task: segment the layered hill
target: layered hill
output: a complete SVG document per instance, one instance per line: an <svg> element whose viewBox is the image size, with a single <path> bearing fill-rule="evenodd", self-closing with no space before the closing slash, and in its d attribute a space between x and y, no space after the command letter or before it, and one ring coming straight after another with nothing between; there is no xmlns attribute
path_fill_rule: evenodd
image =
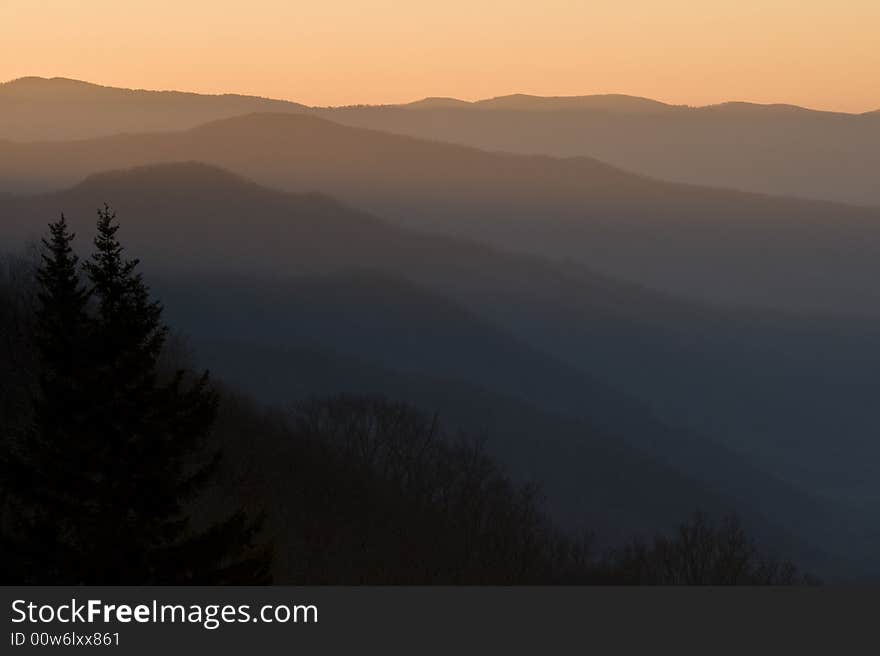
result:
<svg viewBox="0 0 880 656"><path fill-rule="evenodd" d="M25 78L0 85L0 138L19 141L84 138L130 132L186 129L208 121L256 111L311 113L342 123L494 150L557 156L589 156L632 171L665 180L867 205L880 205L876 172L880 166L880 113L851 114L817 111L794 106L732 102L703 107L671 105L648 99L616 94L564 97L541 97L518 94L472 102L448 98L430 98L404 105L313 108L290 102L235 95L210 96L175 92L156 92L111 88L63 79Z"/></svg>
<svg viewBox="0 0 880 656"><path fill-rule="evenodd" d="M503 99L487 104L445 106L363 107L323 111L320 115L341 123L499 151L567 157L589 156L637 173L669 181L874 206L880 206L880 197L875 172L880 164L880 121L876 112L857 115L814 111L792 106L731 103L699 108L680 107L628 98L624 101L602 103L592 96L579 103L576 99L541 99L531 102Z"/></svg>
<svg viewBox="0 0 880 656"><path fill-rule="evenodd" d="M0 191L44 190L69 185L96 171L158 162L198 160L227 168L264 184L295 191L320 191L413 228L477 240L509 250L572 260L615 277L712 302L876 315L880 306L880 289L871 283L880 271L880 209L774 197L661 182L627 173L592 159L501 154L345 126L314 117L294 114L255 114L223 120L178 133L125 135L73 142L0 143Z"/></svg>
<svg viewBox="0 0 880 656"><path fill-rule="evenodd" d="M760 509L766 522L802 532L831 550L845 540L854 554L871 548L863 529L874 510L877 452L870 401L880 336L868 323L750 311L728 311L683 301L573 266L505 252L465 240L415 233L322 196L279 193L202 164L176 164L98 175L67 191L0 199L3 241L14 244L39 233L46 222L64 210L84 241L90 235L95 206L110 200L124 219L124 242L143 260L169 310L169 319L202 344L238 344L210 358L252 390L265 395L265 380L285 381L271 400L284 396L283 387L296 379L297 358L284 368L285 352L307 345L405 376L451 382L454 389L476 388L570 423L529 439L555 444L538 469L544 472L574 456L572 437L556 441L555 435L581 433L590 443L591 467L613 467L597 454L627 450L713 493L693 491L676 498L722 499L743 509ZM437 383L433 406L463 414L468 396ZM632 500L627 514L638 513L625 473L611 494ZM529 474L527 448L512 448L516 470ZM557 489L572 489L578 473L566 463L569 477ZM483 417L505 417L500 405ZM657 481L655 491L680 484ZM806 488L823 500L807 500ZM383 389L372 381L361 388ZM820 537L831 525L833 536Z"/></svg>
<svg viewBox="0 0 880 656"><path fill-rule="evenodd" d="M0 84L0 139L28 140L66 140L126 132L143 132L186 129L208 121L259 111L304 111L305 107L296 103L235 94L209 95L172 91L153 91L113 88L65 78L26 77Z"/></svg>

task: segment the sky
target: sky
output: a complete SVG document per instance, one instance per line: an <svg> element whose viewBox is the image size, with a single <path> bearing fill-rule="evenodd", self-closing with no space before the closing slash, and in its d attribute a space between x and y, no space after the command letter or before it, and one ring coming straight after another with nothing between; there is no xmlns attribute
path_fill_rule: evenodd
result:
<svg viewBox="0 0 880 656"><path fill-rule="evenodd" d="M233 92L288 99L312 105L402 103L428 96L451 96L469 100L508 94L565 95L624 93L680 104L700 105L735 100L769 103L783 102L821 109L855 112L880 109L880 0L431 0L254 0L234 2L230 0L0 0L0 81L31 75L68 77L113 86L212 93Z"/></svg>

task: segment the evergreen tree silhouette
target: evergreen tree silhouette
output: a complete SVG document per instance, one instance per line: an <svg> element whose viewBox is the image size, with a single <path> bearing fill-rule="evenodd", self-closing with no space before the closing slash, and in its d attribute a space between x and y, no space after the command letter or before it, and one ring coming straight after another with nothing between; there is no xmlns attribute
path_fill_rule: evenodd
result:
<svg viewBox="0 0 880 656"><path fill-rule="evenodd" d="M34 342L39 359L40 376L33 404L33 419L30 429L22 436L10 436L10 449L2 461L9 495L7 511L3 524L4 562L8 570L5 580L32 583L77 583L80 579L80 558L76 547L85 541L76 535L87 503L88 480L83 474L83 466L89 460L88 396L92 391L88 376L89 370L83 359L87 325L86 311L89 295L79 281L78 259L70 246L74 238L63 215L49 226L49 238L42 240L41 264L37 272L38 293Z"/></svg>
<svg viewBox="0 0 880 656"><path fill-rule="evenodd" d="M93 429L102 439L96 458L101 476L103 497L91 531L96 548L87 571L88 582L177 584L184 583L258 583L268 581L268 553L251 545L258 526L239 512L196 533L186 514L187 505L205 486L215 470L219 454L204 458L203 445L216 418L217 396L210 388L207 372L195 381L187 381L184 371L177 371L168 383L158 381L157 362L168 332L161 322L162 306L152 299L140 273L136 272L138 261L126 259L116 233L115 213L107 206L98 212L95 252L85 267L96 303L89 353L90 362L101 383L94 391Z"/></svg>
<svg viewBox="0 0 880 656"><path fill-rule="evenodd" d="M2 461L12 495L3 525L5 581L36 584L209 584L269 582L270 552L253 544L258 527L242 510L197 528L190 521L191 504L211 480L220 457L205 447L216 417L218 399L206 373L196 379L179 370L166 381L159 378L157 363L169 330L161 322L162 306L153 299L137 268L139 261L126 259L116 235L115 215L106 204L98 213L94 255L84 266L90 286L83 288L65 219L51 225L37 277L39 283L36 342L41 372L31 427Z"/></svg>

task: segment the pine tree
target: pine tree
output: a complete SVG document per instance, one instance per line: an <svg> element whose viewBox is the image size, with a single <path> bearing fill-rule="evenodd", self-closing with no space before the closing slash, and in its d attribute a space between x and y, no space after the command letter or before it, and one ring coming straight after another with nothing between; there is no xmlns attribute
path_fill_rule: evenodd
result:
<svg viewBox="0 0 880 656"><path fill-rule="evenodd" d="M126 259L116 235L115 215L107 206L99 212L94 255L84 266L91 287L82 287L65 218L51 225L37 277L39 285L35 344L39 357L40 374L31 427L0 462L11 496L1 522L4 583L55 584L168 584L267 583L270 552L253 545L258 526L241 511L200 529L192 526L187 510L215 473L220 456L205 449L216 416L218 400L206 373L194 379L181 370L161 381L157 365L168 331L161 321L162 307L152 299L134 260Z"/></svg>
<svg viewBox="0 0 880 656"><path fill-rule="evenodd" d="M218 399L210 387L207 373L192 382L181 370L164 383L158 380L157 361L167 336L167 328L161 323L162 305L152 300L135 261L126 259L116 235L115 213L108 206L99 211L94 255L85 266L97 302L88 357L102 384L94 390L92 427L103 443L94 461L100 464L103 494L90 529L95 547L86 579L94 583L258 583L267 580L268 554L251 545L257 527L240 512L197 533L186 516L187 505L204 487L216 469L218 455L204 456L203 446L215 421Z"/></svg>
<svg viewBox="0 0 880 656"><path fill-rule="evenodd" d="M87 396L91 391L83 358L87 324L86 312L89 294L79 282L78 259L71 246L74 238L63 215L49 226L49 238L42 240L41 262L36 276L38 285L36 320L34 339L40 372L37 391L33 404L33 419L30 429L22 436L13 436L11 447L2 462L9 493L8 506L3 528L5 563L12 566L6 579L27 583L77 583L80 579L76 532L87 497L82 469L89 456Z"/></svg>

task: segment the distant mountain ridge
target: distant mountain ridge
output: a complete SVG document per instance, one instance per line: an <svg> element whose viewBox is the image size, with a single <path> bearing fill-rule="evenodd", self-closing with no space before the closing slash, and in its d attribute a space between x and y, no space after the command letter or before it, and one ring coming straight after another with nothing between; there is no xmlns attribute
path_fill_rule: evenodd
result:
<svg viewBox="0 0 880 656"><path fill-rule="evenodd" d="M380 107L431 108L450 107L531 111L540 110L598 109L617 110L664 111L684 111L707 110L721 108L754 111L792 111L823 114L835 114L853 116L880 113L880 109L856 113L814 109L792 104L778 103L762 103L743 101L728 101L703 105L671 104L644 97L618 93L603 93L562 96L545 96L521 93L515 93L471 101L464 100L453 97L430 97L410 102L391 104L359 104L350 106L371 108ZM235 98L292 107L300 110L335 109L333 106L310 106L292 101L237 93L208 94L173 90L153 90L102 85L76 79L61 77L26 76L0 83L0 96L27 97L50 96L60 91L77 91L83 93L101 93L108 96L112 93L133 93L145 98L152 94L157 94L221 99Z"/></svg>
<svg viewBox="0 0 880 656"><path fill-rule="evenodd" d="M177 91L157 91L138 89L123 89L63 78L26 77L0 84L0 138L28 141L79 139L118 133L164 131L196 126L207 121L258 111L297 112L308 110L305 106L286 101L236 94L208 95Z"/></svg>
<svg viewBox="0 0 880 656"><path fill-rule="evenodd" d="M122 135L81 141L28 143L0 142L0 192L39 191L68 186L97 171L176 161L199 161L225 168L269 186L298 192L321 192L409 227L480 241L504 249L569 260L618 278L715 303L762 306L779 309L844 312L872 315L880 314L880 292L873 283L880 258L880 209L768 196L656 181L585 157L569 158L506 154L342 125L307 114L277 113L230 117L181 132Z"/></svg>
<svg viewBox="0 0 880 656"><path fill-rule="evenodd" d="M628 113L694 114L720 112L743 115L783 117L787 115L815 115L866 116L880 111L876 110L857 113L814 109L792 104L778 103L759 103L743 101L728 101L703 105L671 104L643 97L624 94L594 94L578 96L541 96L526 94L511 94L474 101L467 101L449 97L431 98L394 105L376 105L371 107L398 107L408 109L445 109L454 108L476 110L517 111L529 112L566 111L602 111ZM360 105L359 108L369 108L371 105Z"/></svg>
<svg viewBox="0 0 880 656"><path fill-rule="evenodd" d="M677 107L649 99L621 94L597 94L582 96L538 96L526 94L511 94L470 102L453 99L427 99L401 105L401 107L414 109L445 107L455 107L467 109L521 111L562 111L595 110L634 112L652 112L675 111Z"/></svg>
<svg viewBox="0 0 880 656"><path fill-rule="evenodd" d="M497 151L565 157L589 156L633 172L663 180L880 207L880 188L875 171L880 170L880 111L852 114L812 110L794 106L731 102L703 107L670 105L647 99L617 94L547 98L517 94L473 102L449 98L429 98L402 105L331 107L307 107L298 103L245 96L125 90L62 79L27 78L0 85L0 140L29 141L82 139L119 134L189 129L207 122L255 112L309 113L343 124Z"/></svg>

